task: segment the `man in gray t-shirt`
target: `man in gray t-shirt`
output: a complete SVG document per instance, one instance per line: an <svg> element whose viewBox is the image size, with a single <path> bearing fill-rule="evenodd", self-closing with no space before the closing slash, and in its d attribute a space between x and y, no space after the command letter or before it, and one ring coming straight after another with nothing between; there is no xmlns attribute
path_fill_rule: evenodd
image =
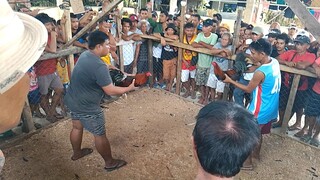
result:
<svg viewBox="0 0 320 180"><path fill-rule="evenodd" d="M118 95L136 89L134 86L134 80L129 87L117 87L113 85L107 65L99 58L106 55L109 53L109 45L108 36L104 33L100 31L96 31L90 34L88 43L89 49L81 54L75 67L72 73L70 85L67 90L67 93L65 97L65 103L71 112L73 128L70 134L70 139L73 150L73 156L70 158L75 161L93 152L92 148L85 148L81 149L82 137L84 128L94 135L96 149L103 158L105 162L105 167L103 168L107 171L112 171L121 167L127 164L125 160L113 159L109 142L106 136L104 113L100 107L100 103L105 93L109 95Z"/></svg>

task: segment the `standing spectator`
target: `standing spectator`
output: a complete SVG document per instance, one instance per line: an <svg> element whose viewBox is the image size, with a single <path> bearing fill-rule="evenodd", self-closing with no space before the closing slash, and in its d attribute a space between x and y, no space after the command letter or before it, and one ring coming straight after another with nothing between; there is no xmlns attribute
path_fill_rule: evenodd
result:
<svg viewBox="0 0 320 180"><path fill-rule="evenodd" d="M276 40L277 36L281 34L281 31L277 29L271 29L267 35L269 43L273 46L275 46L276 42Z"/></svg>
<svg viewBox="0 0 320 180"><path fill-rule="evenodd" d="M218 27L219 27L222 21L222 15L218 13L214 14L213 15L213 20L214 18L217 22L218 20L218 25L217 23Z"/></svg>
<svg viewBox="0 0 320 180"><path fill-rule="evenodd" d="M56 112L56 108L60 100L63 90L63 86L59 77L56 72L57 59L55 57L54 59L50 59L39 61L35 64L36 72L38 78L39 86L39 90L41 94L40 104L46 114L46 119L51 122L55 122L57 119L61 119L64 117ZM57 44L56 37L57 39L57 34L53 29L52 23L52 19L46 14L40 12L35 18L42 22L45 26L48 32L48 42L45 49L45 52L56 53L57 48ZM52 98L51 103L49 99L50 95L48 94L49 88L54 90L54 94Z"/></svg>
<svg viewBox="0 0 320 180"><path fill-rule="evenodd" d="M182 85L186 90L185 94L182 96L185 98L189 97L191 94L191 98L194 99L196 98L196 93L195 89L196 85L195 78L196 71L196 67L195 65L191 65L191 62L192 58L196 57L199 55L197 53L186 49L183 49L182 60L182 66L181 79ZM190 22L184 25L184 32L183 43L186 44L192 44L196 38L197 36L194 31L195 26Z"/></svg>
<svg viewBox="0 0 320 180"><path fill-rule="evenodd" d="M135 89L133 80L132 84L128 87L117 87L113 85L107 65L101 61L100 57L109 54L109 49L108 36L104 33L100 31L95 31L90 34L88 41L89 50L85 51L80 55L78 63L75 67L71 77L70 85L67 90L67 93L65 97L65 103L71 111L72 121L73 126L70 135L70 139L73 150L72 160L75 161L93 152L92 148L85 148L81 149L81 146L83 134L83 128L89 131L94 137L95 147L104 160L104 169L107 171L112 171L120 168L126 165L126 161L118 159L114 159L112 156L110 144L106 135L104 113L100 107L100 103L104 94L113 95L122 94Z"/></svg>
<svg viewBox="0 0 320 180"><path fill-rule="evenodd" d="M219 37L223 36L221 35L225 33L230 33L230 29L229 25L225 23L222 23L220 24L218 30L219 28Z"/></svg>
<svg viewBox="0 0 320 180"><path fill-rule="evenodd" d="M202 29L200 25L200 22L201 18L199 14L192 14L191 17L191 21L193 24L195 28L195 34L197 34L202 31L200 30Z"/></svg>
<svg viewBox="0 0 320 180"><path fill-rule="evenodd" d="M163 68L161 56L162 51L162 47L160 43L156 42L153 42L153 70L154 76L153 76L155 84L152 86L156 87L161 86L159 87L164 88L164 86L162 77L163 71L162 73ZM167 27L167 23L168 15L169 15L167 11L161 11L160 13L159 22L154 21L151 16L151 10L149 10L149 16L148 21L150 24L153 30L153 33L163 33L164 31Z"/></svg>
<svg viewBox="0 0 320 180"><path fill-rule="evenodd" d="M137 59L137 73L144 73L149 71L148 64L148 41L146 39L142 39L140 42L139 53L139 55ZM148 33L148 21L144 20L143 20L139 22L138 28L141 30L142 34L147 35Z"/></svg>
<svg viewBox="0 0 320 180"><path fill-rule="evenodd" d="M272 120L276 119L278 115L279 94L281 85L281 81L280 68L279 64L277 60L269 57L271 50L271 45L267 41L263 39L259 39L259 40L252 42L249 47L251 52L252 58L255 63L261 64L254 73L253 78L249 81L248 85L244 85L232 80L231 78L226 75L224 82L232 84L244 91L248 93L253 92L253 97L248 109L254 116L258 121L262 134L270 134L271 124ZM243 170L252 170L253 168L251 156L250 156L243 165ZM253 156L259 159L260 152L262 141L262 136L259 143L253 152Z"/></svg>
<svg viewBox="0 0 320 180"><path fill-rule="evenodd" d="M298 30L295 24L291 24L288 28L288 35L290 39L289 40L289 44L288 42L289 48L290 49L294 49L294 39L296 38L296 34Z"/></svg>
<svg viewBox="0 0 320 180"><path fill-rule="evenodd" d="M309 37L305 36L300 36L295 39L295 44L296 50L290 50L280 55L278 58L280 64L284 64L290 67L294 67L300 69L305 69L313 64L316 58L316 56L312 53L306 52L310 45L310 41ZM308 80L306 76L301 76L299 85L293 106L291 117L296 112L296 122L293 126L289 127L289 130L295 130L300 128L301 124L301 118L303 114L303 109L305 106L306 99L308 96L307 89L308 91ZM284 73L283 82L282 81L283 86L282 86L280 94L279 115L279 121L273 125L274 128L281 127L282 125L285 109L286 108L292 83L293 75L288 73ZM297 133L296 132L295 136L300 137L304 135L304 131L301 131Z"/></svg>
<svg viewBox="0 0 320 180"><path fill-rule="evenodd" d="M147 26L147 30L149 33L150 27L150 23L148 21L148 10L145 8L141 8L139 11L139 21L138 25L140 28L140 22L143 20L145 20Z"/></svg>
<svg viewBox="0 0 320 180"><path fill-rule="evenodd" d="M130 29L130 31L134 33L134 34L138 34L141 35L142 33L140 29L138 29L138 25L139 21L138 16L134 14L131 14L129 17L130 21L131 19L132 25ZM134 73L138 72L137 71L137 63L139 55L140 49L141 41L136 41L136 43L135 41L133 45L134 53L134 58L133 65Z"/></svg>
<svg viewBox="0 0 320 180"><path fill-rule="evenodd" d="M200 86L201 96L201 97L198 102L199 103L204 105L205 101L208 89L206 86L208 80L210 69L211 63L213 59L212 55L207 55L202 53L198 53L198 58L196 76L196 84ZM214 50L213 45L215 45L217 41L218 37L216 34L211 33L213 27L212 26L213 23L211 19L208 19L203 22L203 25L202 32L198 34L197 38L194 41L191 45L196 48L206 48L210 50Z"/></svg>
<svg viewBox="0 0 320 180"><path fill-rule="evenodd" d="M162 46L162 51L161 58L163 61L163 78L166 88L167 91L171 92L172 87L174 79L176 75L176 70L177 58L178 54L177 52L177 48L171 45L168 45L165 39L163 38L167 38L171 40L178 41L177 31L175 26L174 23L169 23L166 29L165 28L165 33L155 34L153 35L159 38Z"/></svg>
<svg viewBox="0 0 320 180"><path fill-rule="evenodd" d="M79 27L79 21L76 15L72 13L70 15L71 22L71 26L72 36L75 36L82 28ZM75 46L83 48L87 48L86 38L88 34L86 34L84 35L78 39L72 44Z"/></svg>
<svg viewBox="0 0 320 180"><path fill-rule="evenodd" d="M279 35L276 38L275 48L272 49L272 52L270 56L274 58L276 58L280 55L284 53L286 50L287 52L287 46L289 42L289 38L287 34L283 33Z"/></svg>
<svg viewBox="0 0 320 180"><path fill-rule="evenodd" d="M133 72L134 58L135 53L134 44L132 43L128 43L123 45L123 52L124 68L124 72L131 74ZM132 21L131 20L127 18L123 18L121 21L122 27L122 33L121 38L125 41L129 41L133 40L136 41L140 41L141 39L140 35L132 32L130 29L132 25Z"/></svg>
<svg viewBox="0 0 320 180"><path fill-rule="evenodd" d="M222 101L218 101L209 104L202 108L196 118L197 119L195 127L193 131L193 148L194 156L197 162L198 168L197 180L212 179L232 179L232 177L239 173L243 163L258 144L260 136L261 136L259 128L253 115L239 105L230 102Z"/></svg>
<svg viewBox="0 0 320 180"><path fill-rule="evenodd" d="M214 19L212 19L213 24L212 33L214 33L218 35L217 33L218 25L218 21Z"/></svg>
<svg viewBox="0 0 320 180"><path fill-rule="evenodd" d="M228 68L228 62L227 58L231 55L232 46L230 45L232 40L232 35L229 33L223 33L221 37L221 41L215 44L214 46L214 50L212 50L212 54L214 57L213 62L216 62L223 71L226 71ZM214 73L214 69L212 65L210 68L210 74L208 80L207 85L209 88L208 95L205 96L205 105L208 101L208 96L210 96L211 100L214 101L217 93L217 98L218 100L222 100L223 93L225 85L225 83L218 80Z"/></svg>

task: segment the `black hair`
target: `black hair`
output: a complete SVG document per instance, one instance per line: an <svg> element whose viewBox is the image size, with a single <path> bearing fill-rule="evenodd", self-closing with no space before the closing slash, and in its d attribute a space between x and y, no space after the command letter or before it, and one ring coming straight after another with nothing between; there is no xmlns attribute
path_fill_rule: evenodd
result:
<svg viewBox="0 0 320 180"><path fill-rule="evenodd" d="M39 13L39 14L35 16L35 18L44 24L48 23L52 23L53 22L51 17L44 13Z"/></svg>
<svg viewBox="0 0 320 180"><path fill-rule="evenodd" d="M78 19L76 15L74 13L70 13L70 18L73 18Z"/></svg>
<svg viewBox="0 0 320 180"><path fill-rule="evenodd" d="M249 24L246 28L246 29L251 30L255 27L251 24Z"/></svg>
<svg viewBox="0 0 320 180"><path fill-rule="evenodd" d="M284 40L286 45L289 43L289 36L285 33L281 33L283 34L279 34L276 38L278 40L279 39Z"/></svg>
<svg viewBox="0 0 320 180"><path fill-rule="evenodd" d="M215 16L220 23L222 20L222 15L218 13L214 14L213 15L214 18Z"/></svg>
<svg viewBox="0 0 320 180"><path fill-rule="evenodd" d="M168 11L163 10L159 13L161 14L162 12L167 18L169 15Z"/></svg>
<svg viewBox="0 0 320 180"><path fill-rule="evenodd" d="M196 118L197 119L195 127L193 131L194 145L201 166L206 172L219 177L230 177L234 176L239 172L242 165L258 143L260 139L260 129L253 115L243 107L232 102L218 101L209 104L202 108Z"/></svg>
<svg viewBox="0 0 320 180"><path fill-rule="evenodd" d="M169 14L168 17L167 21L172 20L173 20L174 16L171 14Z"/></svg>
<svg viewBox="0 0 320 180"><path fill-rule="evenodd" d="M61 25L61 20L60 19L57 21L57 25Z"/></svg>
<svg viewBox="0 0 320 180"><path fill-rule="evenodd" d="M200 21L201 19L200 15L198 14L193 14L190 16L195 17Z"/></svg>
<svg viewBox="0 0 320 180"><path fill-rule="evenodd" d="M194 23L189 22L184 25L184 29L191 28L195 28L193 24Z"/></svg>
<svg viewBox="0 0 320 180"><path fill-rule="evenodd" d="M132 21L128 18L122 18L121 21L122 26L124 23L129 23L130 26L132 26Z"/></svg>
<svg viewBox="0 0 320 180"><path fill-rule="evenodd" d="M262 52L266 54L268 57L271 53L271 44L266 40L262 38L260 39L259 39L256 41L252 42L249 46L250 49L253 49L258 52L262 53Z"/></svg>
<svg viewBox="0 0 320 180"><path fill-rule="evenodd" d="M143 11L147 11L147 12L149 11L145 8L141 8L139 12L140 13Z"/></svg>
<svg viewBox="0 0 320 180"><path fill-rule="evenodd" d="M241 26L240 24L241 28L245 28L244 27L246 28L250 25L242 21L241 22Z"/></svg>
<svg viewBox="0 0 320 180"><path fill-rule="evenodd" d="M213 24L218 24L219 22L215 19L211 19Z"/></svg>
<svg viewBox="0 0 320 180"><path fill-rule="evenodd" d="M88 41L88 45L89 49L93 50L93 49L97 46L95 45L102 44L108 39L110 38L105 34L105 33L98 30L95 31L89 34Z"/></svg>
<svg viewBox="0 0 320 180"><path fill-rule="evenodd" d="M53 18L51 18L52 22L56 27L57 25L57 21Z"/></svg>

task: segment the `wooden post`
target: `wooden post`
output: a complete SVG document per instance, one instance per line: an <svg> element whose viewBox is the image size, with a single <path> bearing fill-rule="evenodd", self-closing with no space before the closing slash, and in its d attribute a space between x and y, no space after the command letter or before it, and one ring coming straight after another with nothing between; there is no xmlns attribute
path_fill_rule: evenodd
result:
<svg viewBox="0 0 320 180"><path fill-rule="evenodd" d="M149 76L149 85L152 89L154 82L154 78L153 63L153 47L152 49L153 45L152 40L148 39L146 39L148 42L148 57L149 71L152 75L153 76Z"/></svg>
<svg viewBox="0 0 320 180"><path fill-rule="evenodd" d="M182 57L183 49L180 47L178 50L177 68L176 85L176 94L180 95L181 89L181 75ZM185 20L186 6L186 2L182 2L181 0L181 17L179 37L180 41L181 42L183 43L184 28Z"/></svg>
<svg viewBox="0 0 320 180"><path fill-rule="evenodd" d="M236 23L234 27L234 35L232 45L232 54L235 54L236 52L237 44L239 41L239 33L237 32L240 32L242 16L243 14L243 8L241 7L238 8ZM229 88L230 84L226 83L225 86L223 96L223 100L228 100ZM228 63L228 68L232 68L234 62L230 61Z"/></svg>
<svg viewBox="0 0 320 180"><path fill-rule="evenodd" d="M243 19L244 19L244 22L246 22L250 24L252 23L252 20L254 15L254 11L256 3L256 0L247 0L246 3L246 7L244 12L244 16L245 15Z"/></svg>
<svg viewBox="0 0 320 180"><path fill-rule="evenodd" d="M124 64L123 49L123 45L119 45L121 46L118 46L119 58L119 62L120 70L123 71L124 71ZM120 40L121 40L121 16L122 15L116 17L117 35Z"/></svg>
<svg viewBox="0 0 320 180"><path fill-rule="evenodd" d="M23 118L22 129L23 132L28 133L34 130L34 125L32 117L32 112L31 112L29 104L28 99L26 99L25 104L23 108L22 115Z"/></svg>
<svg viewBox="0 0 320 180"><path fill-rule="evenodd" d="M296 74L295 73L293 80L290 92L289 97L286 108L282 125L281 130L281 134L286 134L288 123L290 120L292 112L293 105L295 100L296 94L298 87L301 76L302 75Z"/></svg>
<svg viewBox="0 0 320 180"><path fill-rule="evenodd" d="M285 0L288 5L301 21L306 28L307 26L308 31L311 32L314 37L318 40L320 40L320 30L319 32L320 27L320 23L316 20L314 16L311 15L304 4L302 4L301 0Z"/></svg>
<svg viewBox="0 0 320 180"><path fill-rule="evenodd" d="M66 22L65 27L62 28L65 28L65 34L67 43L72 37L71 25L70 10L64 10L64 15L66 18ZM74 56L75 55L71 54L69 55L67 61L68 59L69 72L71 73L73 71L74 67ZM69 75L71 75L70 73Z"/></svg>
<svg viewBox="0 0 320 180"><path fill-rule="evenodd" d="M61 48L65 48L73 44L76 40L82 36L90 29L94 26L96 26L97 22L101 20L107 16L107 13L124 0L114 0L113 2L109 4L104 12L100 15L96 17L81 30L70 40Z"/></svg>

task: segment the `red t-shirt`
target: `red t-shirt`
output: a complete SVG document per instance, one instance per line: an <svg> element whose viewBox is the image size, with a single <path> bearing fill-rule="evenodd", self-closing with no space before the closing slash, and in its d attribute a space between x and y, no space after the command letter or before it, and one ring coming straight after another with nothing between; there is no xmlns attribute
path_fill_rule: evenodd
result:
<svg viewBox="0 0 320 180"><path fill-rule="evenodd" d="M312 64L313 64L316 58L315 54L307 52L305 54L299 55L301 54L296 54L294 58L292 60L292 58L296 52L296 50L290 50L285 52L279 56L283 61L300 62L304 62L306 61L311 63ZM303 76L301 76L301 80L299 80L303 83L298 87L298 90L307 90L308 86L308 82L307 77ZM286 87L290 87L292 85L290 84L289 86L289 81L290 75L289 73L285 73L284 80L284 84Z"/></svg>
<svg viewBox="0 0 320 180"><path fill-rule="evenodd" d="M35 65L36 68L36 72L37 76L43 76L51 74L57 71L56 70L57 59L55 58L51 59L44 60L38 61L37 61ZM48 41L47 44L50 44L51 40L51 37L49 33L48 37Z"/></svg>
<svg viewBox="0 0 320 180"><path fill-rule="evenodd" d="M313 87L313 91L314 91L318 94L320 94L320 80L319 77ZM320 57L318 59L317 58L315 62L319 67L320 65Z"/></svg>

